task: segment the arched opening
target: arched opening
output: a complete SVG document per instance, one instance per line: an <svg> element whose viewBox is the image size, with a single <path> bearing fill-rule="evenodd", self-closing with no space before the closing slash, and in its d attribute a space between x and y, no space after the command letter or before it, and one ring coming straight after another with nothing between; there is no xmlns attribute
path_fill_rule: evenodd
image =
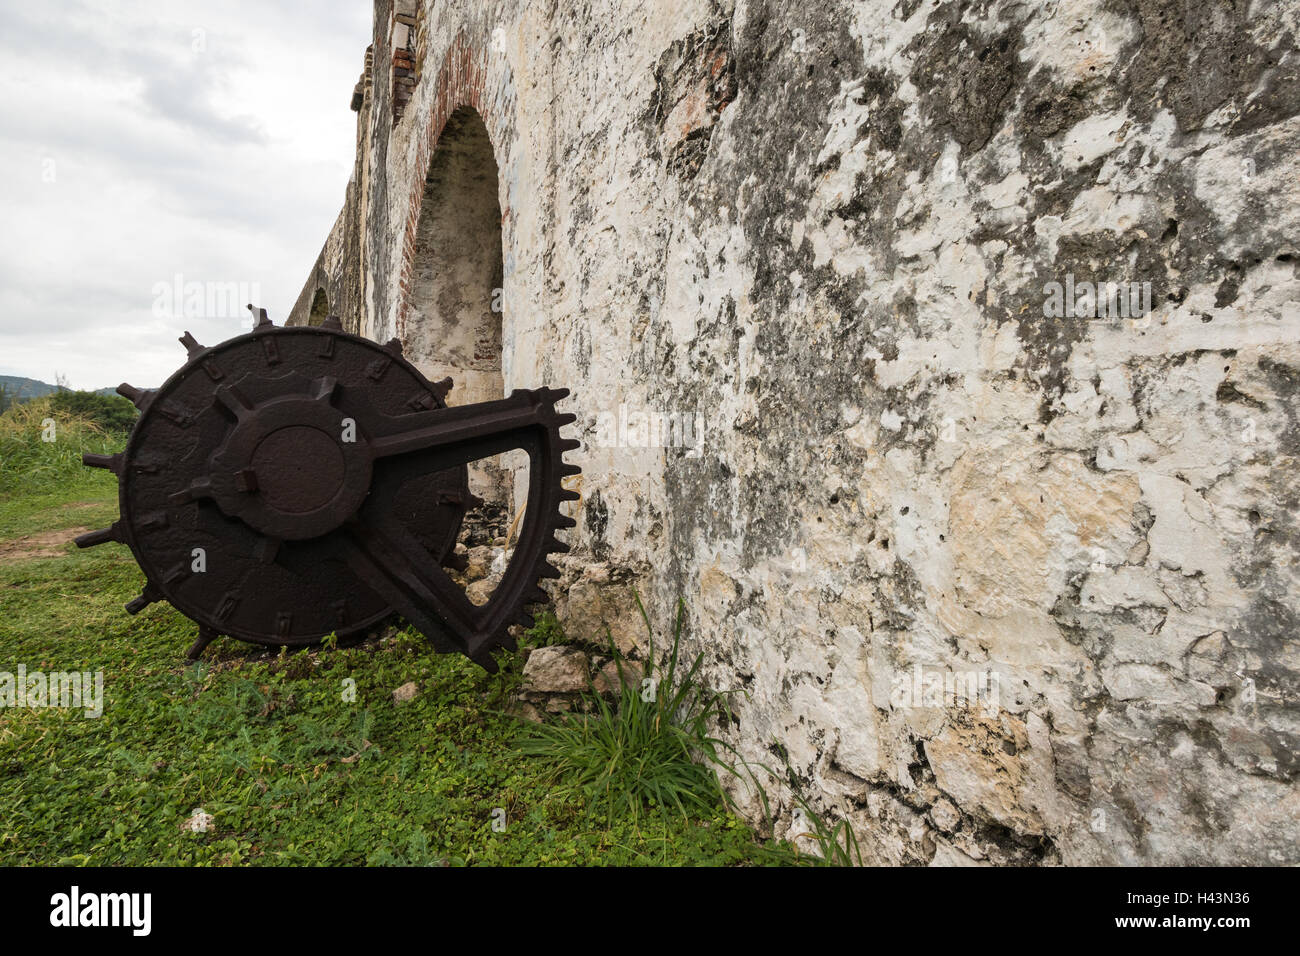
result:
<svg viewBox="0 0 1300 956"><path fill-rule="evenodd" d="M494 400L504 396L502 369L503 299L503 268L501 210L498 197L498 168L488 131L480 115L468 106L456 110L442 129L427 172L414 246L408 316L404 337L405 354L433 381L449 376L455 381L447 402L454 405ZM508 508L513 480L507 461L471 466L471 490L490 503Z"/></svg>
<svg viewBox="0 0 1300 956"><path fill-rule="evenodd" d="M329 315L329 303L327 294L324 288L317 288L314 294L307 322L308 326L319 327Z"/></svg>

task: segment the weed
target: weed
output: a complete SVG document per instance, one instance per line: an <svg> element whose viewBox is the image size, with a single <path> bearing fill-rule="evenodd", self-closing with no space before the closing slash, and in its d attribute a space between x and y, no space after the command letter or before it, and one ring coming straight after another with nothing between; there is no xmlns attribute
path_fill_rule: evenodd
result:
<svg viewBox="0 0 1300 956"><path fill-rule="evenodd" d="M707 689L700 680L703 652L684 668L680 657L685 605L679 600L666 669L656 667L653 629L639 595L633 592L650 640L646 674L639 687L628 685L626 662L608 632L608 644L624 689L613 704L594 691L586 695L588 711L535 727L519 741L522 753L541 759L564 791L578 795L592 808L605 810L607 820L623 814L635 821L645 807L670 807L683 816L709 812L730 800L716 772L741 775L723 756L734 751L730 744L715 736L710 728L715 720L726 723L730 717L727 694Z"/></svg>
<svg viewBox="0 0 1300 956"><path fill-rule="evenodd" d="M125 431L105 429L87 417L55 407L54 397L47 396L11 406L0 418L0 496L39 492L59 484L89 488L113 486L113 477L104 471L86 468L81 461L82 453L111 454L121 450L127 441Z"/></svg>
<svg viewBox="0 0 1300 956"><path fill-rule="evenodd" d="M404 844L400 844L396 850L388 846L381 847L369 855L366 863L371 866L428 867L463 865L464 860L448 858L432 849L427 834L420 829L410 833Z"/></svg>
<svg viewBox="0 0 1300 956"><path fill-rule="evenodd" d="M861 850L848 819L841 820L833 825L822 818L795 788L793 794L794 800L803 811L802 816L812 828L810 832L791 834L790 843L798 854L798 838L810 837L817 843L818 853L800 858L804 861L820 866L847 867L864 865Z"/></svg>
<svg viewBox="0 0 1300 956"><path fill-rule="evenodd" d="M562 627L553 612L545 608L536 615L534 625L524 632L523 645L531 647L541 647L562 644L566 642L566 637Z"/></svg>

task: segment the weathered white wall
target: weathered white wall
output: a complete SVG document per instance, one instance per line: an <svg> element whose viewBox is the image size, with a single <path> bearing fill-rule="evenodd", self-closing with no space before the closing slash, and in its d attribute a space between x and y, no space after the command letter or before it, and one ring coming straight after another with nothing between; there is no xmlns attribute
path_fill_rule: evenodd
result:
<svg viewBox="0 0 1300 956"><path fill-rule="evenodd" d="M1296 488L1300 362L1300 106L1296 1L1183 5L1135 0L724 3L433 4L421 14L412 97L393 127L388 10L378 5L373 90L364 108L354 259L336 263L330 281L365 289L347 323L377 339L425 334L407 324L413 226L434 140L451 108L470 103L484 115L498 162L504 269L504 387L569 386L586 432L578 529L560 609L573 631L607 617L627 637L635 624L615 585L636 581L664 625L680 594L714 685L744 690L728 735L749 758L791 771L824 813L849 817L873 862L1298 863ZM1137 319L1054 317L1044 303L1066 280L1150 283L1152 312ZM992 679L997 707L915 697L927 674ZM654 412L704 427L689 449L645 447L638 416Z"/></svg>

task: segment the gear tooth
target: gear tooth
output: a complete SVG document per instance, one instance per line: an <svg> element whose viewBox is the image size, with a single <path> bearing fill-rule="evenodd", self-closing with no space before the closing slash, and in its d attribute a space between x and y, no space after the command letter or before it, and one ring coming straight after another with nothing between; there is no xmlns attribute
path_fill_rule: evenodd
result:
<svg viewBox="0 0 1300 956"><path fill-rule="evenodd" d="M151 404L157 394L157 390L135 388L127 383L122 383L116 390L118 394L129 399L138 410L143 411Z"/></svg>
<svg viewBox="0 0 1300 956"><path fill-rule="evenodd" d="M392 337L382 348L394 357L401 358L403 355L403 346L400 338Z"/></svg>
<svg viewBox="0 0 1300 956"><path fill-rule="evenodd" d="M552 535L546 543L546 549L547 553L569 553L571 549L570 545L560 541Z"/></svg>
<svg viewBox="0 0 1300 956"><path fill-rule="evenodd" d="M107 469L120 476L122 467L123 453L119 453L112 455L107 455L84 453L81 460L85 466Z"/></svg>
<svg viewBox="0 0 1300 956"><path fill-rule="evenodd" d="M539 586L535 586L524 594L523 604L548 604L551 599L549 594Z"/></svg>
<svg viewBox="0 0 1300 956"><path fill-rule="evenodd" d="M200 625L197 638L186 653L187 660L192 662L197 660L209 644L221 635L213 629Z"/></svg>
<svg viewBox="0 0 1300 956"><path fill-rule="evenodd" d="M454 383L452 377L447 377L435 383L431 383L431 387L440 399L445 399L448 393L453 389Z"/></svg>
<svg viewBox="0 0 1300 956"><path fill-rule="evenodd" d="M561 438L558 444L559 449L564 452L580 449L582 443L577 439L565 439Z"/></svg>
<svg viewBox="0 0 1300 956"><path fill-rule="evenodd" d="M122 382L115 390L117 394L130 400L136 408L141 409L153 395L151 391L138 388L128 383Z"/></svg>
<svg viewBox="0 0 1300 956"><path fill-rule="evenodd" d="M111 542L121 543L123 541L120 523L115 521L109 528L92 531L74 538L74 542L77 547L82 549L92 547Z"/></svg>
<svg viewBox="0 0 1300 956"><path fill-rule="evenodd" d="M443 559L441 563L444 568L448 568L460 572L464 572L468 567L468 559L467 555L460 554L453 551L448 553Z"/></svg>
<svg viewBox="0 0 1300 956"><path fill-rule="evenodd" d="M552 579L557 579L561 577L561 571L548 562L543 562L537 576L541 578Z"/></svg>
<svg viewBox="0 0 1300 956"><path fill-rule="evenodd" d="M579 492L568 489L561 489L559 496L559 501L576 501L580 500L581 496Z"/></svg>
<svg viewBox="0 0 1300 956"><path fill-rule="evenodd" d="M501 647L509 651L515 651L518 647L516 640L513 636L508 633L502 638L500 645ZM529 622L525 627L532 627L532 619L530 615L522 615L528 618Z"/></svg>
<svg viewBox="0 0 1300 956"><path fill-rule="evenodd" d="M464 655L490 673L496 673L498 666L492 657L493 652L500 642L492 633L481 633L475 635L468 640L461 650Z"/></svg>
<svg viewBox="0 0 1300 956"><path fill-rule="evenodd" d="M552 522L553 527L560 529L576 527L577 521L570 517L561 514L556 516Z"/></svg>
<svg viewBox="0 0 1300 956"><path fill-rule="evenodd" d="M556 389L542 389L541 394L544 399L553 402L557 402L569 396L570 392L569 388L558 388Z"/></svg>
<svg viewBox="0 0 1300 956"><path fill-rule="evenodd" d="M573 477L582 474L580 466L569 463L562 463L559 470L561 477Z"/></svg>
<svg viewBox="0 0 1300 956"><path fill-rule="evenodd" d="M320 328L335 331L342 331L343 327L340 318L335 315L328 315L323 321Z"/></svg>
<svg viewBox="0 0 1300 956"><path fill-rule="evenodd" d="M513 619L515 623L526 629L533 627L536 621L535 616L525 610L521 610Z"/></svg>
<svg viewBox="0 0 1300 956"><path fill-rule="evenodd" d="M134 616L142 611L150 605L161 599L161 593L151 584L147 584L138 596L125 604L124 608L127 613Z"/></svg>
<svg viewBox="0 0 1300 956"><path fill-rule="evenodd" d="M192 359L201 352L205 351L205 347L198 342L188 330L178 340L187 349L187 358Z"/></svg>
<svg viewBox="0 0 1300 956"><path fill-rule="evenodd" d="M274 327L274 323L270 319L265 308L256 307L250 303L246 307L256 320L255 326L255 330Z"/></svg>

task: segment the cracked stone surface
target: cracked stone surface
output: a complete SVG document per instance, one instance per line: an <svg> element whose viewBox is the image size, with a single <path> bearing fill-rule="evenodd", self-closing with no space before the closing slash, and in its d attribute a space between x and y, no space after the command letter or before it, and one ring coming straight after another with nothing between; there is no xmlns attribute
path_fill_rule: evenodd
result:
<svg viewBox="0 0 1300 956"><path fill-rule="evenodd" d="M743 689L724 735L749 759L777 769L768 793L790 815L785 763L819 813L852 822L868 863L971 864L1299 863L1300 605L1297 452L1300 447L1300 61L1295 0L1179 5L1153 0L775 2L686 0L467 3L417 11L416 83L394 123L390 0L378 0L373 56L359 112L357 174L291 321L302 322L319 287L350 328L380 341L401 333L430 372L447 361L418 347L440 331L410 306L430 153L455 107L482 115L497 164L502 253L501 376L505 387L568 386L583 429L581 499L558 597L583 639L643 648L646 631L627 595L637 586L661 640L684 598L686 652L705 654L705 678L718 689ZM1050 314L1050 288L1081 283L1148 284L1150 311L1129 317ZM657 447L632 427L603 436L596 423L674 414L704 425L691 447Z"/></svg>

